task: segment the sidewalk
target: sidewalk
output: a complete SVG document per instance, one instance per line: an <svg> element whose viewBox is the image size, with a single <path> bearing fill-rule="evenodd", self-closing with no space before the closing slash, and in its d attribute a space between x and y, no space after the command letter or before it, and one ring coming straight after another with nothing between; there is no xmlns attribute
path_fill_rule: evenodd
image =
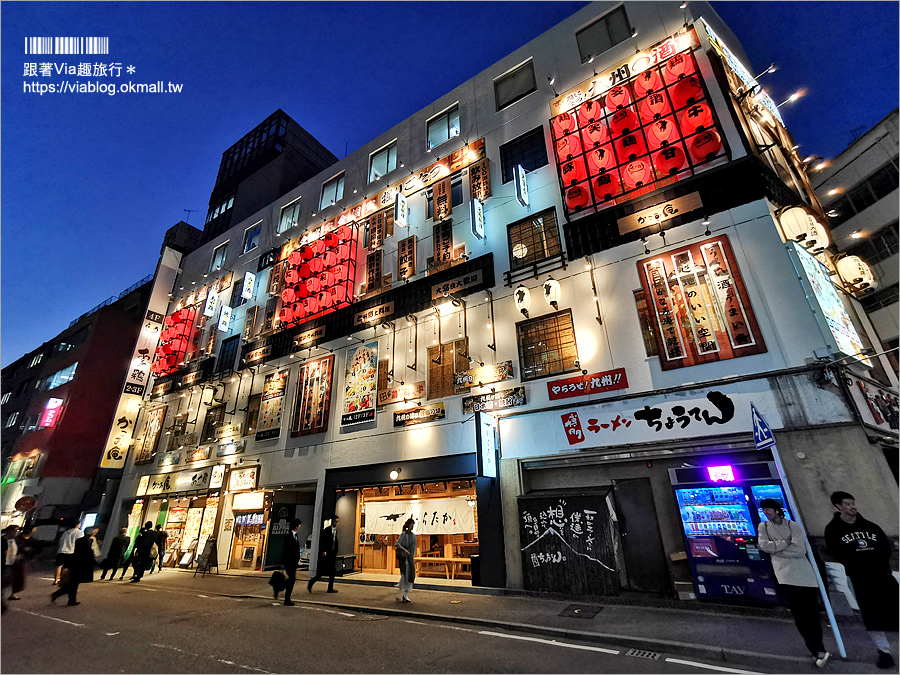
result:
<svg viewBox="0 0 900 675"><path fill-rule="evenodd" d="M499 589L430 587L425 583L415 585L409 604L398 603L395 599L395 581L354 581L352 576L336 579L337 594L325 594L327 583L319 582L310 595L306 592L304 576L298 578L293 597L294 601L370 613L469 625L485 629L529 633L553 639L563 639L660 652L667 655L689 656L736 667L786 673L817 672L787 611L694 604L689 608L636 605L627 598L610 599L611 602L580 602L575 599L550 598ZM194 575L190 570L170 570L147 577L143 581L234 597L248 597L272 600L271 589L266 583L271 573ZM881 673L874 665L876 652L858 619L838 617L848 659L841 661L830 629L825 626L825 645L833 655L828 671L838 673ZM896 636L892 635L895 656L897 652Z"/></svg>

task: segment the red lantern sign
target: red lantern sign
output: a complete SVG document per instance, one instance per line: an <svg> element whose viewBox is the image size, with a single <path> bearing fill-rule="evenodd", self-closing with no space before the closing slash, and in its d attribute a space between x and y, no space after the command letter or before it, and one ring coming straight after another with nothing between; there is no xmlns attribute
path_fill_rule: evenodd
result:
<svg viewBox="0 0 900 675"><path fill-rule="evenodd" d="M602 111L599 102L593 99L582 103L578 110L578 117L583 128L584 127L600 120Z"/></svg>
<svg viewBox="0 0 900 675"><path fill-rule="evenodd" d="M336 304L342 303L347 301L348 297L347 290L345 286L341 285L342 286L335 286L330 289L330 292L335 303Z"/></svg>
<svg viewBox="0 0 900 675"><path fill-rule="evenodd" d="M691 155L698 161L705 161L710 160L716 156L722 146L722 141L717 132L711 129L698 134L691 139L690 148Z"/></svg>
<svg viewBox="0 0 900 675"><path fill-rule="evenodd" d="M644 129L649 146L654 149L668 145L676 141L680 138L680 132L672 117L669 117L654 121L645 127Z"/></svg>
<svg viewBox="0 0 900 675"><path fill-rule="evenodd" d="M307 261L315 255L311 247L307 245L299 247L298 252L300 253L302 260Z"/></svg>
<svg viewBox="0 0 900 675"><path fill-rule="evenodd" d="M620 186L617 172L613 171L609 171L591 180L592 189L596 200L600 202L606 201L611 199L620 192Z"/></svg>
<svg viewBox="0 0 900 675"><path fill-rule="evenodd" d="M642 72L636 77L633 83L634 90L637 97L642 97L652 92L657 92L661 90L663 86L662 79L657 69L653 68Z"/></svg>
<svg viewBox="0 0 900 675"><path fill-rule="evenodd" d="M605 142L609 137L609 133L605 125L600 122L594 122L587 126L582 132L585 147L595 147Z"/></svg>
<svg viewBox="0 0 900 675"><path fill-rule="evenodd" d="M610 122L610 127L614 136L620 135L633 132L637 130L639 126L639 122L636 114L631 109L622 109L616 111L612 116Z"/></svg>
<svg viewBox="0 0 900 675"><path fill-rule="evenodd" d="M688 53L684 54L678 54L669 59L664 66L664 75L666 83L670 85L687 76L695 72L695 70L692 56Z"/></svg>
<svg viewBox="0 0 900 675"><path fill-rule="evenodd" d="M650 164L646 159L642 159L633 161L626 165L622 171L623 182L630 188L640 187L649 183L652 178L652 172Z"/></svg>
<svg viewBox="0 0 900 675"><path fill-rule="evenodd" d="M557 141L556 146L557 156L563 161L571 159L581 152L581 146L578 134L570 134Z"/></svg>
<svg viewBox="0 0 900 675"><path fill-rule="evenodd" d="M337 254L339 261L349 261L351 254L351 246L348 242L340 245L337 249Z"/></svg>
<svg viewBox="0 0 900 675"><path fill-rule="evenodd" d="M685 153L680 144L667 146L657 153L654 158L654 164L660 175L673 175L685 167L687 159Z"/></svg>
<svg viewBox="0 0 900 675"><path fill-rule="evenodd" d="M338 281L346 281L348 276L348 267L345 265L337 265L329 267Z"/></svg>
<svg viewBox="0 0 900 675"><path fill-rule="evenodd" d="M292 286L287 288L283 289L281 295L282 303L289 304L294 302L296 298L296 294Z"/></svg>
<svg viewBox="0 0 900 675"><path fill-rule="evenodd" d="M293 266L299 266L303 261L303 257L299 250L295 250L289 254L288 259L289 264Z"/></svg>
<svg viewBox="0 0 900 675"><path fill-rule="evenodd" d="M294 301L297 302L308 297L309 293L305 281L293 287L294 293Z"/></svg>
<svg viewBox="0 0 900 675"><path fill-rule="evenodd" d="M334 232L337 236L340 241L343 242L347 241L351 238L352 234L352 230L350 226L344 225L337 228Z"/></svg>
<svg viewBox="0 0 900 675"><path fill-rule="evenodd" d="M327 291L323 291L318 294L317 298L320 306L322 309L327 309L332 307L334 303L331 294Z"/></svg>
<svg viewBox="0 0 900 675"><path fill-rule="evenodd" d="M554 118L551 125L553 132L555 138L560 138L576 129L576 121L574 115L568 112L564 112Z"/></svg>
<svg viewBox="0 0 900 675"><path fill-rule="evenodd" d="M326 288L334 285L336 281L336 277L333 271L326 269L326 271L322 272L319 276L322 286Z"/></svg>
<svg viewBox="0 0 900 675"><path fill-rule="evenodd" d="M334 232L326 234L323 238L324 244L326 248L332 248L337 246L339 242L339 238Z"/></svg>
<svg viewBox="0 0 900 675"><path fill-rule="evenodd" d="M648 152L642 134L638 133L636 134L630 134L622 137L615 142L615 149L620 162L632 160Z"/></svg>
<svg viewBox="0 0 900 675"><path fill-rule="evenodd" d="M586 179L587 175L585 168L584 157L579 157L562 165L561 170L563 180L565 185L573 185Z"/></svg>
<svg viewBox="0 0 900 675"><path fill-rule="evenodd" d="M292 304L291 308L294 318L298 322L304 319L306 315L306 309L304 303L299 302Z"/></svg>
<svg viewBox="0 0 900 675"><path fill-rule="evenodd" d="M632 102L631 94L626 86L622 85L618 85L611 88L607 93L605 99L605 107L611 112L623 108Z"/></svg>
<svg viewBox="0 0 900 675"><path fill-rule="evenodd" d="M299 281L300 277L298 270L295 268L288 268L284 274L284 282L289 285L295 284Z"/></svg>
<svg viewBox="0 0 900 675"><path fill-rule="evenodd" d="M665 94L661 92L656 92L648 95L639 105L639 109L642 120L646 122L660 117L671 112L671 107Z"/></svg>
<svg viewBox="0 0 900 675"><path fill-rule="evenodd" d="M703 88L697 75L693 75L682 79L670 89L670 94L676 109L699 102L704 98Z"/></svg>
<svg viewBox="0 0 900 675"><path fill-rule="evenodd" d="M279 313L279 318L282 323L286 324L293 323L294 319L294 315L290 307L283 306Z"/></svg>
<svg viewBox="0 0 900 675"><path fill-rule="evenodd" d="M322 284L320 280L317 276L313 276L306 279L305 283L306 287L310 294L318 293L321 289Z"/></svg>
<svg viewBox="0 0 900 675"><path fill-rule="evenodd" d="M567 209L571 211L577 211L583 209L588 205L590 198L589 194L585 187L580 185L577 185L569 188L566 192L565 200Z"/></svg>
<svg viewBox="0 0 900 675"><path fill-rule="evenodd" d="M616 160L611 147L608 143L607 145L594 149L587 154L589 171L593 175L612 169L616 164Z"/></svg>
<svg viewBox="0 0 900 675"><path fill-rule="evenodd" d="M311 274L317 274L323 271L325 266L323 258L311 258L308 263Z"/></svg>
<svg viewBox="0 0 900 675"><path fill-rule="evenodd" d="M692 134L696 132L712 128L713 124L713 120L712 113L708 105L704 103L696 103L685 110L681 115L680 121L683 132L685 136Z"/></svg>
<svg viewBox="0 0 900 675"><path fill-rule="evenodd" d="M315 296L310 296L304 301L307 316L313 315L319 312L320 310L319 302Z"/></svg>

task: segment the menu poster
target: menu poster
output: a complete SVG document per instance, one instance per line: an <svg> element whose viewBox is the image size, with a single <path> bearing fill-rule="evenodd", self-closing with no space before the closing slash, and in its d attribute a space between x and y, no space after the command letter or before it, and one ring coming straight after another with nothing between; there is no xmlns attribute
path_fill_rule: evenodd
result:
<svg viewBox="0 0 900 675"><path fill-rule="evenodd" d="M298 392L290 432L292 437L323 432L327 430L331 398L332 379L334 363L334 355L330 355L304 363L300 369Z"/></svg>
<svg viewBox="0 0 900 675"><path fill-rule="evenodd" d="M377 379L378 343L376 341L363 345L359 345L347 351L345 370L345 396L341 420L342 427L371 421L375 419L375 412L377 397Z"/></svg>
<svg viewBox="0 0 900 675"><path fill-rule="evenodd" d="M399 241L397 254L398 264L398 280L400 281L408 279L414 276L416 272L416 235L412 235Z"/></svg>
<svg viewBox="0 0 900 675"><path fill-rule="evenodd" d="M136 443L134 465L149 463L152 459L156 449L164 423L166 415L167 405L148 411L142 438Z"/></svg>
<svg viewBox="0 0 900 675"><path fill-rule="evenodd" d="M204 507L194 507L189 509L185 524L181 547L182 551L193 548L192 544L195 544L199 536Z"/></svg>
<svg viewBox="0 0 900 675"><path fill-rule="evenodd" d="M206 505L202 518L199 533L199 540L197 549L203 552L206 541L213 533L218 507L218 497L213 496L207 498Z"/></svg>
<svg viewBox="0 0 900 675"><path fill-rule="evenodd" d="M264 440L277 438L280 433L286 388L289 371L286 370L270 374L265 377L261 400L261 404L255 440Z"/></svg>

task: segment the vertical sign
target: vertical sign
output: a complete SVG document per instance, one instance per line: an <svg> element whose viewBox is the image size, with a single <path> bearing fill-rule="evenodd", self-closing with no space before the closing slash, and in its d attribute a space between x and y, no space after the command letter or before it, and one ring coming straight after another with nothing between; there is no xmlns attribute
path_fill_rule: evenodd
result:
<svg viewBox="0 0 900 675"><path fill-rule="evenodd" d="M414 276L416 271L416 235L412 235L398 242L398 280L402 281L410 278Z"/></svg>
<svg viewBox="0 0 900 675"><path fill-rule="evenodd" d="M514 173L515 175L516 200L523 206L528 206L529 202L528 197L528 193L526 173L521 164L517 165Z"/></svg>
<svg viewBox="0 0 900 675"><path fill-rule="evenodd" d="M497 478L497 472L496 419L491 415L480 411L475 413L476 427L477 461L477 475L489 478Z"/></svg>
<svg viewBox="0 0 900 675"><path fill-rule="evenodd" d="M227 332L229 330L232 313L232 308L224 304L221 309L217 327L219 331Z"/></svg>
<svg viewBox="0 0 900 675"><path fill-rule="evenodd" d="M49 428L55 427L64 401L60 398L49 398L43 411L39 422L39 426Z"/></svg>
<svg viewBox="0 0 900 675"><path fill-rule="evenodd" d="M256 275L249 271L245 273L241 289L241 297L245 299L249 299L253 297Z"/></svg>
<svg viewBox="0 0 900 675"><path fill-rule="evenodd" d="M249 341L253 335L253 331L258 310L258 306L254 306L247 309L246 313L242 339L245 341Z"/></svg>
<svg viewBox="0 0 900 675"><path fill-rule="evenodd" d="M470 213L473 234L479 239L483 239L485 235L485 228L483 204L480 199L472 197L471 206L471 215Z"/></svg>
<svg viewBox="0 0 900 675"><path fill-rule="evenodd" d="M491 184L488 158L485 158L469 166L470 193L473 200L477 199L484 203L491 195Z"/></svg>
<svg viewBox="0 0 900 675"><path fill-rule="evenodd" d="M330 405L334 356L329 355L318 359L304 363L300 369L297 397L291 429L291 436L305 435L323 432L327 430Z"/></svg>
<svg viewBox="0 0 900 675"><path fill-rule="evenodd" d="M378 343L378 341L348 349L346 353L345 374L345 394L341 420L341 426L349 426L374 420L377 400L377 375Z"/></svg>
<svg viewBox="0 0 900 675"><path fill-rule="evenodd" d="M397 226L402 227L408 227L408 202L406 197L400 192L398 192L395 199L394 210L394 221Z"/></svg>
<svg viewBox="0 0 900 675"><path fill-rule="evenodd" d="M449 176L434 184L433 193L433 220L436 222L442 220L450 215L451 207L451 180Z"/></svg>
<svg viewBox="0 0 900 675"><path fill-rule="evenodd" d="M382 270L383 250L378 250L367 254L366 271L366 291L369 292L382 288Z"/></svg>
<svg viewBox="0 0 900 675"><path fill-rule="evenodd" d="M378 248L383 244L385 237L385 230L386 212L383 210L372 215L368 220L369 232L369 248L373 251Z"/></svg>
<svg viewBox="0 0 900 675"><path fill-rule="evenodd" d="M203 312L204 316L209 317L213 317L215 314L215 310L217 305L218 295L216 292L210 291L207 296L207 297Z"/></svg>
<svg viewBox="0 0 900 675"><path fill-rule="evenodd" d="M452 221L443 221L433 226L434 256L434 265L452 261L453 240L452 235Z"/></svg>
<svg viewBox="0 0 900 675"><path fill-rule="evenodd" d="M264 440L276 438L280 435L280 430L282 419L288 374L289 371L285 370L275 373L271 373L265 377L262 394L256 436L256 440Z"/></svg>
<svg viewBox="0 0 900 675"><path fill-rule="evenodd" d="M134 463L135 465L147 463L151 461L154 454L163 428L167 410L167 406L162 406L148 412L145 418L142 437L135 443Z"/></svg>

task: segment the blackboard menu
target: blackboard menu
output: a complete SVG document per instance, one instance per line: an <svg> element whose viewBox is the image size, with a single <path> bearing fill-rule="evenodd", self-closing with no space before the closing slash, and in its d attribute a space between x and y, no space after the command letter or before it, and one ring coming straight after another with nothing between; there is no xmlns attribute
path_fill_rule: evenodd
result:
<svg viewBox="0 0 900 675"><path fill-rule="evenodd" d="M520 496L518 502L524 589L528 590L563 593L573 595L617 595L619 591L619 578L606 499L607 492L558 496Z"/></svg>

